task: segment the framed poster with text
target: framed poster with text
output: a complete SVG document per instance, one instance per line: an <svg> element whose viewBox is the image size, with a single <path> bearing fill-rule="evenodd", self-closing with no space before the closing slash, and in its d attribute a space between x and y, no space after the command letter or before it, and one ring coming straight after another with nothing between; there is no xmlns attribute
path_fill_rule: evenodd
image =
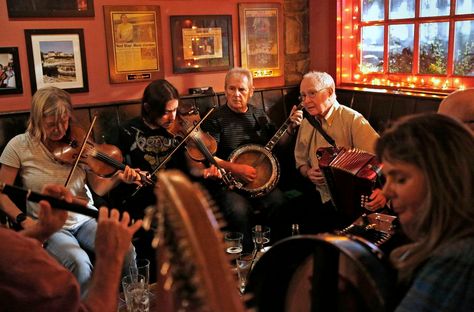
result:
<svg viewBox="0 0 474 312"><path fill-rule="evenodd" d="M104 15L107 51L109 70L109 78L111 83L122 83L148 80L152 81L164 77L164 71L162 57L161 19L159 6L106 6L104 8Z"/></svg>
<svg viewBox="0 0 474 312"><path fill-rule="evenodd" d="M239 3L239 15L240 37L241 57L242 67L247 68L252 72L254 78L267 77L274 77L283 75L284 55L282 46L283 42L282 26L283 20L281 5L277 3L260 4L256 3Z"/></svg>
<svg viewBox="0 0 474 312"><path fill-rule="evenodd" d="M173 73L179 73L217 71L229 70L233 65L232 26L231 15L194 15L192 16L170 16L170 22L173 56Z"/></svg>

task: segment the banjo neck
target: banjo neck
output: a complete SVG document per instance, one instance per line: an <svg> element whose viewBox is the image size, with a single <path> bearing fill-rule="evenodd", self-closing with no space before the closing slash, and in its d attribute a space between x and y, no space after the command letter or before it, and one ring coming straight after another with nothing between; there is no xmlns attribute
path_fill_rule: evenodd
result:
<svg viewBox="0 0 474 312"><path fill-rule="evenodd" d="M266 150L271 151L278 142L283 135L285 134L289 127L291 123L290 115L280 127L269 141L264 147ZM297 106L297 110L299 110L303 108L303 104L301 103Z"/></svg>

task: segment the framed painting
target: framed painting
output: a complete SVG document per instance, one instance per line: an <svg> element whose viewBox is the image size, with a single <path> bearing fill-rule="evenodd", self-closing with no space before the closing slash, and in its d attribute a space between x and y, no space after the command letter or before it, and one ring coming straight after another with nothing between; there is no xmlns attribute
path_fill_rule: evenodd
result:
<svg viewBox="0 0 474 312"><path fill-rule="evenodd" d="M258 3L238 3L239 15L240 37L241 57L242 67L248 68L252 73L253 77L257 78L264 77L274 77L283 75L284 58L282 25L283 20L281 4L277 3L260 4Z"/></svg>
<svg viewBox="0 0 474 312"><path fill-rule="evenodd" d="M7 94L17 94L23 92L19 59L17 47L0 47L0 95Z"/></svg>
<svg viewBox="0 0 474 312"><path fill-rule="evenodd" d="M38 89L47 86L55 86L65 90L71 93L80 92L89 92L87 71L83 29L25 29L25 35L32 94Z"/></svg>
<svg viewBox="0 0 474 312"><path fill-rule="evenodd" d="M109 79L111 83L121 83L141 81L154 80L164 77L161 26L160 6L105 6L104 8L104 16L109 72Z"/></svg>
<svg viewBox="0 0 474 312"><path fill-rule="evenodd" d="M170 16L170 26L171 30L173 63L173 73L179 73L218 71L229 70L233 65L232 28L232 19L231 15L190 15L188 16Z"/></svg>
<svg viewBox="0 0 474 312"><path fill-rule="evenodd" d="M94 17L94 5L93 0L7 0L7 4L8 16L11 18L36 17Z"/></svg>

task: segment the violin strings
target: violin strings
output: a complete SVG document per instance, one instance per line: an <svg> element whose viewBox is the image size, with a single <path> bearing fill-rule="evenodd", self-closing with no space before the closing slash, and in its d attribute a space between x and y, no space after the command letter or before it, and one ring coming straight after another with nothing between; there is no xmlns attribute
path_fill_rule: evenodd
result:
<svg viewBox="0 0 474 312"><path fill-rule="evenodd" d="M93 147L86 147L88 153L94 156L91 156L106 163L118 169L124 169L125 165L124 164L109 156L99 151Z"/></svg>

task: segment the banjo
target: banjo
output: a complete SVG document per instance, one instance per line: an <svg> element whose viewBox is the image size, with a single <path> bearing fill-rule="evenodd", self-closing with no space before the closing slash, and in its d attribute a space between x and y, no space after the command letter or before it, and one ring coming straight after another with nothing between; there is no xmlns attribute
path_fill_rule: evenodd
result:
<svg viewBox="0 0 474 312"><path fill-rule="evenodd" d="M246 144L239 147L233 151L229 157L229 161L238 164L245 164L256 168L257 172L257 176L255 180L244 185L239 189L247 193L253 198L265 195L274 189L278 182L280 177L280 166L278 161L272 152L272 150L281 137L284 135L291 123L290 117L288 117L283 124L273 136L267 144L263 146L256 144ZM302 103L298 105L297 110L303 109Z"/></svg>

